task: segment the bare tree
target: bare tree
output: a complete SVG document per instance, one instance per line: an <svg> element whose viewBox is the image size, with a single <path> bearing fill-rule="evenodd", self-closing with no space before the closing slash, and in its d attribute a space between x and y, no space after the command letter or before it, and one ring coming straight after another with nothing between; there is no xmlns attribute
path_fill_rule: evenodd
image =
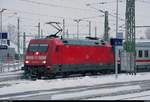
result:
<svg viewBox="0 0 150 102"><path fill-rule="evenodd" d="M145 35L147 39L150 39L150 28L147 28L145 32Z"/></svg>
<svg viewBox="0 0 150 102"><path fill-rule="evenodd" d="M12 42L16 43L16 36L17 32L16 34L16 29L15 25L8 24L10 25L7 26L7 30L9 34L9 38Z"/></svg>

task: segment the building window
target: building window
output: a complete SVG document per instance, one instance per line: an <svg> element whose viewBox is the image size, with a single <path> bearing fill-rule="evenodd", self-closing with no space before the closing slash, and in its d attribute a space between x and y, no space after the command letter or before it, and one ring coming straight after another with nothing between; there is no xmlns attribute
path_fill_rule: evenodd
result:
<svg viewBox="0 0 150 102"><path fill-rule="evenodd" d="M149 56L148 50L145 50L144 52L144 56L147 57Z"/></svg>
<svg viewBox="0 0 150 102"><path fill-rule="evenodd" d="M141 57L143 56L142 53L143 55L142 50L139 50L139 57Z"/></svg>

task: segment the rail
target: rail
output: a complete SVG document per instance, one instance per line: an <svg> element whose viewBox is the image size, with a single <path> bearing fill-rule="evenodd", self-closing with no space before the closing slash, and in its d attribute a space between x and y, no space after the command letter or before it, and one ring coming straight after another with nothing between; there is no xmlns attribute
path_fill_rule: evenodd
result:
<svg viewBox="0 0 150 102"><path fill-rule="evenodd" d="M139 80L141 81L136 81L122 82L116 83L100 84L88 86L87 85L83 86L71 87L54 89L40 90L34 90L23 92L13 93L0 95L0 99L12 99L19 100L21 99L25 100L27 99L31 100L31 99L35 100L39 98L43 99L52 100L80 100L97 98L117 96L120 95L133 94L148 91L150 90L149 83L150 85L150 80ZM121 88L118 90L114 89L116 88ZM110 90L105 92L104 91L104 90ZM131 88L134 86L136 86L135 88ZM147 85L147 87L143 87L146 85ZM131 87L130 88L130 89L127 88ZM84 93L86 94L81 94ZM124 89L121 89L122 88Z"/></svg>

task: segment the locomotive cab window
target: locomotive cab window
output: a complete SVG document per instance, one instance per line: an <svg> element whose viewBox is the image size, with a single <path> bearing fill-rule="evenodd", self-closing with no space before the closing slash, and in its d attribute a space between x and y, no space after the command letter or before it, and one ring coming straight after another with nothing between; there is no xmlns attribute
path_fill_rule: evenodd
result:
<svg viewBox="0 0 150 102"><path fill-rule="evenodd" d="M48 48L48 44L39 44L39 48L38 51L41 52L47 52Z"/></svg>
<svg viewBox="0 0 150 102"><path fill-rule="evenodd" d="M48 44L30 44L28 50L30 52L47 52L48 48Z"/></svg>
<svg viewBox="0 0 150 102"><path fill-rule="evenodd" d="M144 52L144 56L147 57L149 56L148 50L145 50Z"/></svg>
<svg viewBox="0 0 150 102"><path fill-rule="evenodd" d="M31 52L36 52L38 49L38 44L30 44L28 48L28 51Z"/></svg>
<svg viewBox="0 0 150 102"><path fill-rule="evenodd" d="M139 56L140 58L144 56L143 55L142 50L139 50Z"/></svg>

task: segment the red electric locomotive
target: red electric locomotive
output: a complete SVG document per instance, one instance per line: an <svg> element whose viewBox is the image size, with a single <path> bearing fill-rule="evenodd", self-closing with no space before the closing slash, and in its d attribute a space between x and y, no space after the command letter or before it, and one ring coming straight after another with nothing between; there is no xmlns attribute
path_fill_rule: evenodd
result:
<svg viewBox="0 0 150 102"><path fill-rule="evenodd" d="M67 39L63 39L56 37L50 37L52 38L38 39L34 39L30 41L28 48L25 55L24 67L23 67L26 76L34 76L39 77L43 76L54 77L54 76L59 74L63 75L67 75L71 73L81 73L83 74L89 72L95 73L96 72L113 71L114 73L114 53L111 45L109 44L104 44L99 40L93 40L87 39L83 40Z"/></svg>

